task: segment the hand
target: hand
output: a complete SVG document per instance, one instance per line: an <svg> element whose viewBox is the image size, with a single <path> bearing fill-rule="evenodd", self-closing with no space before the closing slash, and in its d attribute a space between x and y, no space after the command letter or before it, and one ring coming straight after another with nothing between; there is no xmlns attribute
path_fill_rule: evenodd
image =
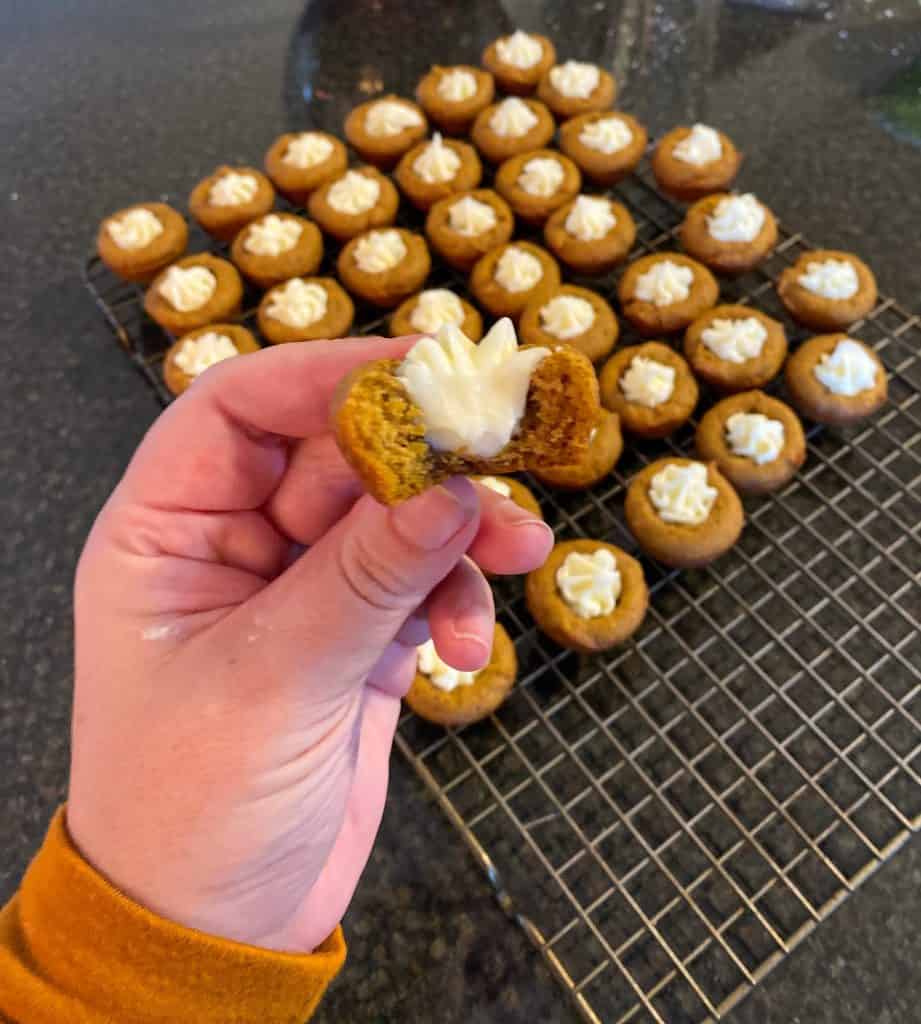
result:
<svg viewBox="0 0 921 1024"><path fill-rule="evenodd" d="M480 669L488 659L494 619L491 592L476 564L494 573L526 572L544 561L553 541L549 530L511 502L459 478L390 510L364 494L328 432L329 403L342 375L368 359L401 357L413 340L367 339L285 346L223 363L209 371L155 423L91 532L78 569L75 594L76 680L68 825L75 842L90 862L128 895L168 919L226 938L274 949L309 952L329 936L344 913L371 851L386 797L388 761L402 697L414 676L415 646L431 634L444 660L463 670Z"/></svg>

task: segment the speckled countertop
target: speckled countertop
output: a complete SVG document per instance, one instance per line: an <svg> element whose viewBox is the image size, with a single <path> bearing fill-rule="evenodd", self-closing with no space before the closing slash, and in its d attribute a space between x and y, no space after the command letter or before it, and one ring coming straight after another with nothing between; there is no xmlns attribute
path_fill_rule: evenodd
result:
<svg viewBox="0 0 921 1024"><path fill-rule="evenodd" d="M749 152L745 184L769 200L784 221L826 245L857 250L875 267L883 289L916 312L921 308L921 12L915 0L736 3L630 0L619 3L327 0L305 6L292 0L125 3L121 0L9 0L0 7L0 280L0 480L0 898L11 892L65 789L71 678L70 582L76 557L93 517L156 413L156 403L120 355L80 283L78 267L101 215L135 200L185 194L203 172L221 161L255 161L278 132L313 120L333 125L363 87L408 88L432 57L474 60L483 41L516 23L553 34L562 52L610 63L624 84L623 104L657 132L691 117L718 123ZM322 1021L509 1021L570 1019L571 1011L519 932L502 915L465 850L404 762L395 758L391 797L378 846L346 922L352 956L319 1016ZM915 841L905 848L730 1016L733 1021L764 1024L901 1023L918 1020L921 1001L921 846Z"/></svg>

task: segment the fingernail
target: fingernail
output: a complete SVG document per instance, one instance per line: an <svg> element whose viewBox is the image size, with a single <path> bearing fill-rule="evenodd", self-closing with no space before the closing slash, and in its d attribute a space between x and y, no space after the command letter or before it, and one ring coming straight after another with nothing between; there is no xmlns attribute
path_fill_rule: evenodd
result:
<svg viewBox="0 0 921 1024"><path fill-rule="evenodd" d="M474 484L464 478L456 477L392 509L391 521L396 532L408 543L428 551L434 551L443 547L478 514L479 502Z"/></svg>
<svg viewBox="0 0 921 1024"><path fill-rule="evenodd" d="M544 520L537 518L510 500L502 502L497 512L503 525L518 528L526 527L531 528L536 528L543 532L551 543L556 540L552 530Z"/></svg>

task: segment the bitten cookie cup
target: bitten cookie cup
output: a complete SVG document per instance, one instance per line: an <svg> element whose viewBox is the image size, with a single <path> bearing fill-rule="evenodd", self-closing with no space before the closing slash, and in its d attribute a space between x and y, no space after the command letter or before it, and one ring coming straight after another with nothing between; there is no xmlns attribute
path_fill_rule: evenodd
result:
<svg viewBox="0 0 921 1024"><path fill-rule="evenodd" d="M258 287L266 289L289 278L311 274L318 268L322 260L324 251L322 234L315 224L301 217L287 213L276 213L252 221L238 233L231 247L231 259L245 277ZM262 251L253 243L261 228L270 217L285 225L297 225L300 232L292 247L279 252Z"/></svg>
<svg viewBox="0 0 921 1024"><path fill-rule="evenodd" d="M478 113L493 101L495 89L493 75L489 72L471 65L443 66L435 65L420 81L416 90L416 98L431 121L448 134L458 135L465 133ZM445 88L446 81L450 85L453 76L473 79L474 92L459 99L450 99L451 91Z"/></svg>
<svg viewBox="0 0 921 1024"><path fill-rule="evenodd" d="M495 165L518 154L545 147L550 143L555 131L555 122L548 108L540 101L529 99L522 100L536 119L535 123L522 135L500 135L492 128L491 121L500 104L493 104L485 108L476 116L471 131L471 140L486 160Z"/></svg>
<svg viewBox="0 0 921 1024"><path fill-rule="evenodd" d="M778 282L778 293L783 304L794 319L805 326L818 331L841 331L867 316L875 307L878 295L876 279L869 267L854 254L836 250L814 250L803 253L792 266L783 271ZM830 298L810 290L804 286L801 279L808 274L812 264L820 265L828 261L850 264L856 277L856 291L847 298Z"/></svg>
<svg viewBox="0 0 921 1024"><path fill-rule="evenodd" d="M431 139L421 142L408 151L400 160L394 173L394 177L401 190L415 207L423 211L429 210L434 203L447 196L476 189L482 179L482 166L479 156L473 146L455 139L443 139L440 144L458 159L459 163L453 175L445 180L427 180L419 174L416 164L431 144Z"/></svg>
<svg viewBox="0 0 921 1024"><path fill-rule="evenodd" d="M600 186L611 186L631 174L642 158L648 142L648 133L644 126L630 115L619 111L605 111L585 114L566 120L559 129L559 148L577 164L587 179ZM597 132L599 123L608 121L620 122L621 134L624 138L623 145L609 151L589 145L584 139Z"/></svg>
<svg viewBox="0 0 921 1024"><path fill-rule="evenodd" d="M504 161L498 169L495 178L495 188L507 201L516 215L529 224L541 224L557 209L573 200L581 188L581 174L573 161L556 151L548 149L539 149L516 155ZM549 194L529 192L523 183L527 176L527 169L531 161L553 161L562 172L559 183Z"/></svg>
<svg viewBox="0 0 921 1024"><path fill-rule="evenodd" d="M436 725L460 727L474 723L492 714L503 702L514 687L518 670L517 659L514 646L504 627L496 623L492 651L488 665L475 675L473 682L468 685L459 685L448 691L435 685L430 677L418 670L404 699L408 707L422 718Z"/></svg>
<svg viewBox="0 0 921 1024"><path fill-rule="evenodd" d="M469 284L473 296L480 305L495 317L511 316L514 320L519 317L528 303L545 295L560 285L561 277L558 263L546 250L530 242L518 241L500 246L484 255L475 265L471 273ZM541 275L532 286L516 291L509 290L496 279L496 270L503 256L510 248L519 249L536 259L540 265Z"/></svg>
<svg viewBox="0 0 921 1024"><path fill-rule="evenodd" d="M694 201L714 192L726 191L735 179L742 161L742 156L728 136L720 131L716 131L720 144L720 155L714 159L701 164L692 163L675 157L675 148L691 136L694 128L681 125L667 133L656 146L651 163L652 171L661 190L674 198L685 201Z"/></svg>
<svg viewBox="0 0 921 1024"><path fill-rule="evenodd" d="M240 356L261 350L259 343L249 330L238 324L214 323L191 331L179 338L166 352L163 364L164 381L168 389L173 395L178 396L188 389L198 376L187 373L177 362L177 358L188 341L195 341L202 336L211 333L221 335L229 339Z"/></svg>
<svg viewBox="0 0 921 1024"><path fill-rule="evenodd" d="M483 486L497 492L497 484L503 489L498 492L538 519L544 518L539 502L530 489L514 477L508 476L475 476L471 478ZM504 488L508 488L508 495L503 494Z"/></svg>
<svg viewBox="0 0 921 1024"><path fill-rule="evenodd" d="M275 193L271 181L256 168L221 166L195 186L189 198L189 210L193 217L208 234L221 241L231 241L241 229L251 221L269 212L274 205ZM255 181L255 188L249 187L241 191L235 202L216 202L215 188L221 180L229 176L238 176L246 182Z"/></svg>
<svg viewBox="0 0 921 1024"><path fill-rule="evenodd" d="M749 306L733 305L720 305L706 312L690 325L684 337L683 351L694 373L709 386L720 393L730 393L764 387L780 372L787 355L788 345L783 325L760 311ZM754 320L763 328L765 335L761 351L755 356L736 363L722 357L703 341L705 333L711 330L716 321L742 322Z"/></svg>
<svg viewBox="0 0 921 1024"><path fill-rule="evenodd" d="M649 491L652 478L670 465L685 467L693 464L694 460L668 457L653 462L633 478L628 487L625 502L625 516L628 527L644 552L666 565L675 568L695 568L709 564L730 549L738 540L744 524L744 515L740 499L732 486L713 463L706 464L706 481L717 493L706 519L697 526L665 521L652 502Z"/></svg>
<svg viewBox="0 0 921 1024"><path fill-rule="evenodd" d="M539 59L528 67L519 67L502 59L500 41L509 37L501 37L489 44L483 52L481 59L482 64L494 77L496 83L503 92L515 95L527 96L534 92L542 76L556 62L556 50L551 40L545 36L533 33L530 37L540 45L541 51Z"/></svg>
<svg viewBox="0 0 921 1024"><path fill-rule="evenodd" d="M573 210L580 198L578 196L551 214L544 226L544 240L549 250L566 266L577 273L591 275L607 273L626 259L635 241L636 227L632 216L624 205L606 197L590 197L607 203L614 220L613 226L601 237L580 238L569 230L567 225Z"/></svg>
<svg viewBox="0 0 921 1024"><path fill-rule="evenodd" d="M118 211L102 221L97 236L97 251L100 258L111 271L123 279L144 284L148 282L165 267L182 257L186 250L188 242L188 229L184 218L167 204L158 202L137 204ZM144 211L154 218L159 227L159 232L143 245L144 237L130 239L130 247L117 244L111 229L115 225L116 230L126 217L136 216L135 211Z"/></svg>
<svg viewBox="0 0 921 1024"><path fill-rule="evenodd" d="M618 351L605 365L600 376L601 399L604 406L617 414L623 430L644 438L661 438L673 433L690 418L698 402L699 392L697 382L686 361L668 345L661 342L652 341L636 346L629 346ZM668 398L652 406L628 400L622 386L622 380L636 357L669 367L674 374L673 388Z"/></svg>
<svg viewBox="0 0 921 1024"><path fill-rule="evenodd" d="M412 322L413 316L418 306L420 297L423 293L419 293L411 296L399 305L390 318L388 326L388 332L390 337L400 337L422 333L430 333L429 329L420 327ZM483 324L482 317L479 311L463 298L456 296L463 313L463 321L458 325L466 337L475 342L479 341L483 334Z"/></svg>
<svg viewBox="0 0 921 1024"><path fill-rule="evenodd" d="M628 266L618 285L618 295L624 315L641 335L650 336L675 333L684 329L706 310L715 305L719 297L719 287L711 272L696 260L678 253L660 252L642 257ZM692 273L687 297L661 305L649 300L640 299L637 295L638 280L657 264L666 262L689 269Z"/></svg>
<svg viewBox="0 0 921 1024"><path fill-rule="evenodd" d="M542 483L563 490L579 491L594 486L610 474L616 465L623 451L623 441L619 418L616 413L602 411L591 436L588 449L582 459L570 465L540 467L532 472Z"/></svg>
<svg viewBox="0 0 921 1024"><path fill-rule="evenodd" d="M284 282L276 286L265 294L258 307L257 317L260 334L271 344L280 344L340 338L347 335L353 323L355 311L353 301L335 279L327 277L310 277L301 279L307 285L313 285L323 289L325 293L325 311L320 317L305 324L293 324L280 319L272 313L278 296L290 282Z"/></svg>
<svg viewBox="0 0 921 1024"><path fill-rule="evenodd" d="M393 167L404 153L428 134L428 124L423 110L410 100L391 94L367 101L354 108L347 117L344 124L344 132L348 141L364 160L379 167L387 169ZM394 103L406 108L416 115L411 124L407 124L391 134L374 134L368 131L368 115L378 103Z"/></svg>
<svg viewBox="0 0 921 1024"><path fill-rule="evenodd" d="M367 230L391 225L395 221L399 205L399 195L391 180L374 167L363 166L341 173L326 181L313 192L308 201L308 213L325 233L340 241L345 242ZM376 183L379 191L375 202L366 209L354 211L339 209L330 203L330 191L342 181L346 174L358 174Z"/></svg>
<svg viewBox="0 0 921 1024"><path fill-rule="evenodd" d="M834 393L816 377L815 370L823 358L832 354L839 343L846 340L857 341L840 332L815 337L802 344L788 359L785 370L785 385L793 404L803 416L815 422L835 426L847 426L869 417L884 405L888 396L888 382L885 368L876 353L862 342L856 342L877 368L872 385L852 395Z"/></svg>
<svg viewBox="0 0 921 1024"><path fill-rule="evenodd" d="M528 609L541 631L562 647L588 654L601 652L624 642L640 628L648 607L648 590L640 563L619 548L599 540L577 539L557 543L543 566L527 575L525 586L525 595ZM612 612L584 619L568 604L558 587L557 574L567 557L574 553L591 555L600 550L608 551L613 558L621 581L620 593Z"/></svg>
<svg viewBox="0 0 921 1024"><path fill-rule="evenodd" d="M145 311L162 327L172 334L179 335L214 322L232 319L240 312L243 290L242 280L236 268L228 261L203 252L186 257L172 264L157 275L145 293L144 304ZM183 270L201 268L212 275L214 285L209 298L192 309L182 310L173 305L161 292L161 285L173 267Z"/></svg>
<svg viewBox="0 0 921 1024"><path fill-rule="evenodd" d="M304 206L312 192L329 180L344 172L348 164L347 150L341 141L329 133L313 132L287 133L277 138L266 154L264 161L265 170L278 191L295 205ZM307 156L300 157L297 151L308 135L327 152L316 162L311 162Z"/></svg>
<svg viewBox="0 0 921 1024"><path fill-rule="evenodd" d="M558 89L553 80L557 67L552 67L542 75L537 88L537 96L558 119L566 119L589 113L608 110L613 104L616 94L616 82L610 73L599 67L597 84L587 96L568 95Z"/></svg>
<svg viewBox="0 0 921 1024"><path fill-rule="evenodd" d="M395 266L380 271L370 272L361 268L356 258L361 240L374 233L369 231L350 240L338 255L337 266L340 279L352 295L383 308L392 308L422 287L432 267L427 245L423 236L404 229L389 228L384 230L397 232L405 247L406 253Z"/></svg>
<svg viewBox="0 0 921 1024"><path fill-rule="evenodd" d="M437 202L430 208L426 221L425 230L431 246L451 267L468 272L479 259L492 250L507 243L513 234L515 222L511 208L497 193L489 189L479 189L447 197ZM477 233L457 230L452 224L452 207L467 198L490 207L495 221L490 227Z"/></svg>
<svg viewBox="0 0 921 1024"><path fill-rule="evenodd" d="M792 409L784 403L758 390L751 390L723 399L708 410L699 423L696 434L696 448L701 459L715 463L721 472L740 493L758 495L778 490L792 479L806 459L806 440L800 420ZM760 464L749 456L737 454L731 447L727 434L727 421L738 413L764 416L783 425L783 445L778 455L769 461Z"/></svg>
<svg viewBox="0 0 921 1024"><path fill-rule="evenodd" d="M592 290L573 285L562 285L531 301L524 309L519 324L521 338L525 343L550 347L562 344L569 345L577 349L593 362L597 362L607 356L615 345L619 335L619 326L613 310L601 295ZM555 307L547 305L562 297L574 299L591 307L592 320L585 330L575 334L571 333L578 325L573 326L562 334L552 334L546 316Z"/></svg>
<svg viewBox="0 0 921 1024"><path fill-rule="evenodd" d="M762 263L774 249L778 238L777 221L772 211L763 204L759 203L764 219L760 229L752 240L738 241L726 241L718 239L711 233L711 219L722 201L738 198L728 193L718 193L699 200L688 210L680 230L680 242L688 254L716 272L726 275L737 275L750 270Z"/></svg>

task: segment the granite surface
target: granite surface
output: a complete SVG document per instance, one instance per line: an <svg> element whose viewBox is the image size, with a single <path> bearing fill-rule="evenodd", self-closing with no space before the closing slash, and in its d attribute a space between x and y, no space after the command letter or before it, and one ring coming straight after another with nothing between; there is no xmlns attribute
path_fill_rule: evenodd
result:
<svg viewBox="0 0 921 1024"><path fill-rule="evenodd" d="M407 89L430 58L474 59L483 41L516 23L552 33L562 52L609 62L624 85L623 103L657 131L697 116L720 124L750 153L744 183L770 201L781 217L824 245L858 249L876 268L883 288L917 313L921 291L921 20L916 0L721 4L707 0L467 3L330 0L306 5L289 0L126 3L122 0L9 0L0 6L0 326L0 837L0 899L10 894L65 790L71 677L70 582L77 555L92 520L158 408L113 343L79 281L79 265L101 215L137 199L185 195L196 179L218 162L256 160L276 134L294 125L335 123L354 99L381 85ZM322 1021L510 1021L571 1019L571 1011L519 931L504 918L466 851L407 766L395 758L390 802L375 854L346 922L352 957L319 1016ZM867 1022L901 1024L919 1019L921 1000L921 846L913 841L861 889L729 1018L752 1024Z"/></svg>

